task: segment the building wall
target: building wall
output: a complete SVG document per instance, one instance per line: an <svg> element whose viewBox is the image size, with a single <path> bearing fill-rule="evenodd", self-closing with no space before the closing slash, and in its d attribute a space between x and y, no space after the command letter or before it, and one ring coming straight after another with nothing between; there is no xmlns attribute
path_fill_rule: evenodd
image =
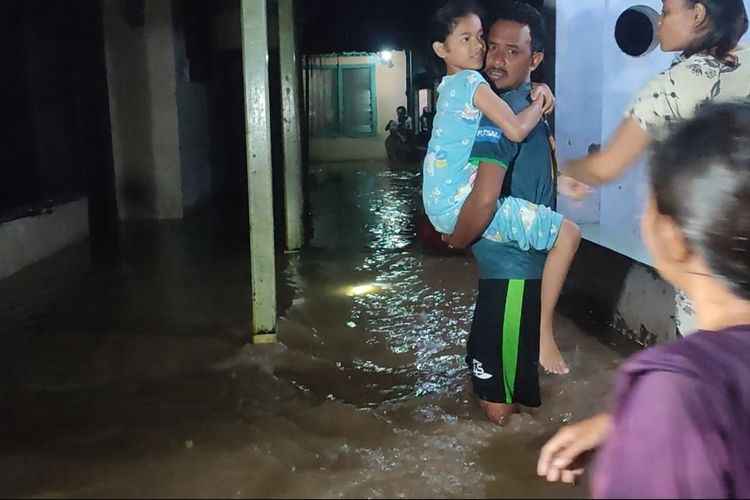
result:
<svg viewBox="0 0 750 500"><path fill-rule="evenodd" d="M240 22L241 16L241 11L239 1L237 4L226 8L213 20L214 27L213 32L214 39L213 44L217 51L225 50L241 50L241 45L242 27Z"/></svg>
<svg viewBox="0 0 750 500"><path fill-rule="evenodd" d="M561 197L560 209L565 215L582 224L585 243L576 259L579 264L585 259L585 271L568 285L580 306L599 311L607 323L615 325L626 334L644 344L671 339L675 337L677 302L675 290L655 274L641 239L639 226L647 185L645 165L641 162L615 181L597 189L592 197L584 203L571 202ZM555 124L561 164L570 159L586 155L590 144L605 144L621 122L628 105L644 83L669 65L674 55L662 53L658 48L640 57L627 56L618 46L614 38L615 25L622 12L637 5L648 6L660 13L661 0L608 0L579 0L575 2L557 2L556 94L558 99ZM596 294L586 295L590 289L599 289ZM597 272L592 272L591 266L601 266Z"/></svg>
<svg viewBox="0 0 750 500"><path fill-rule="evenodd" d="M216 51L227 51L241 50L242 44L241 5L240 0L235 0L232 2L225 2L220 12L213 20L213 39L212 43ZM269 50L279 49L278 27L273 23L278 16L277 7L278 9L277 0L271 0L267 2L267 14L269 22Z"/></svg>
<svg viewBox="0 0 750 500"><path fill-rule="evenodd" d="M624 112L635 95L650 78L669 66L674 55L661 52L657 47L641 57L633 57L626 54L618 47L614 37L615 25L620 15L627 9L637 5L649 7L659 13L662 7L660 0L611 0L604 2L597 0L582 0L575 2L557 2L556 94L558 104L555 115L555 126L558 142L558 151L561 163L573 158L586 156L590 144L606 144L622 120ZM582 224L584 237L613 250L635 258L646 254L641 244L639 223L647 187L645 161L641 161L614 182L600 187L584 202L574 202L561 198L560 209L565 215Z"/></svg>
<svg viewBox="0 0 750 500"><path fill-rule="evenodd" d="M661 279L653 270L651 260L642 243L639 225L648 183L645 158L617 180L598 189L597 195L582 205L561 200L561 212L582 224L585 241L576 259L580 270L572 269L567 287L577 306L603 312L605 321L615 324L629 335L646 344L671 339L678 333L687 334L695 330L692 308L683 295ZM556 2L557 26L556 95L558 99L555 124L561 162L585 155L590 143L605 144L617 128L629 103L645 82L670 65L674 55L661 52L658 47L641 57L632 57L624 54L614 40L614 30L618 17L629 7L647 6L660 13L662 6L661 0L577 0ZM750 44L750 34L742 40ZM750 0L745 0L746 7L750 10Z"/></svg>
<svg viewBox="0 0 750 500"><path fill-rule="evenodd" d="M556 9L557 26L556 33L555 92L556 96L555 125L558 159L561 165L568 160L586 154L589 144L600 144L602 127L603 59L601 40L604 36L601 20L604 15L605 3L600 0L576 0L575 2L565 1L557 2ZM599 223L599 193L593 193L585 202L574 203L561 196L559 200L559 210L572 220L579 223Z"/></svg>
<svg viewBox="0 0 750 500"><path fill-rule="evenodd" d="M6 78L0 84L1 132L0 143L0 280L90 235L99 242L114 225L111 150L109 140L109 121L99 3L82 0L49 3L7 0L0 8L7 21L0 35L5 57L3 61Z"/></svg>
<svg viewBox="0 0 750 500"><path fill-rule="evenodd" d="M209 87L213 76L207 66L209 60L201 60L196 53L192 61L189 57L187 43L187 36L201 37L201 32L188 33L187 29L196 30L196 23L200 30L211 31L212 25L208 23L208 19L200 19L201 10L185 11L190 8L197 9L198 4L187 2L183 0L175 11L175 28L174 35L176 66L177 111L181 173L183 210L187 211L207 200L213 193L212 177L209 102L210 91ZM202 65L201 71L208 73L204 75L192 71L197 65ZM207 42L210 38L196 40L192 43ZM203 55L210 58L210 46Z"/></svg>
<svg viewBox="0 0 750 500"><path fill-rule="evenodd" d="M102 0L108 80L110 93L110 103L117 196L121 219L144 218L182 218L183 212L175 55L172 1L145 2L145 26L133 28L127 24L121 12L119 0Z"/></svg>
<svg viewBox="0 0 750 500"><path fill-rule="evenodd" d="M178 81L178 117L183 207L186 212L206 201L213 194L209 122L209 90L207 85L199 83L192 83L184 81Z"/></svg>
<svg viewBox="0 0 750 500"><path fill-rule="evenodd" d="M608 326L614 326L618 331L643 345L649 345L675 339L679 330L673 317L675 310L675 290L670 284L661 279L653 268L594 243L583 241L573 263L560 302L560 309L569 317ZM680 327L679 332L686 333L691 331Z"/></svg>
<svg viewBox="0 0 750 500"><path fill-rule="evenodd" d="M385 137L376 136L378 137L358 138L310 138L310 157L313 162L340 161L378 159L383 159L387 158L384 145Z"/></svg>
<svg viewBox="0 0 750 500"><path fill-rule="evenodd" d="M661 0L609 0L603 20L604 74L603 84L602 135L603 144L607 142L622 121L624 112L644 84L671 64L675 54L662 52L657 46L650 52L640 57L627 56L617 45L614 36L615 27L618 17L627 9L636 5L651 7L656 13L661 12L662 6ZM640 220L647 191L646 157L616 181L601 187L601 200L600 225L609 228L616 228L618 233L640 240Z"/></svg>
<svg viewBox="0 0 750 500"><path fill-rule="evenodd" d="M396 118L396 108L401 105L406 106L406 97L407 57L404 51L393 52L393 67L389 66L380 62L377 55L316 59L316 63L324 65L375 64L375 77L377 120L376 135L372 137L358 138L330 138L310 137L310 156L312 161L331 161L377 159L387 159L384 143L388 133L384 130L388 121Z"/></svg>
<svg viewBox="0 0 750 500"><path fill-rule="evenodd" d="M558 145L558 153L561 163L587 154L589 144L606 144L622 120L624 112L635 95L648 80L669 66L674 57L673 53L663 53L657 46L650 52L640 57L628 56L618 47L614 37L615 26L619 17L626 9L637 6L648 6L658 13L662 7L661 0L578 0L574 2L556 2L556 86L557 106L555 114L555 128ZM560 198L560 210L574 221L584 224L584 236L606 247L630 256L643 256L646 252L639 243L633 244L629 240L640 242L640 218L647 190L646 157L615 181L600 187L586 202L578 203ZM746 5L750 10L750 0L745 0ZM743 39L750 43L750 34Z"/></svg>
<svg viewBox="0 0 750 500"><path fill-rule="evenodd" d="M88 200L85 198L51 208L40 215L18 219L0 225L0 279L5 278L87 236L89 232L88 217Z"/></svg>

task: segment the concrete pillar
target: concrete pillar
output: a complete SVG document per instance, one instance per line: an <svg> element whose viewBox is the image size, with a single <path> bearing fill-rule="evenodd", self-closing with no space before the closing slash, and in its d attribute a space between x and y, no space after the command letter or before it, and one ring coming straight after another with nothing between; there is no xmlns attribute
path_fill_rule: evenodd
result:
<svg viewBox="0 0 750 500"><path fill-rule="evenodd" d="M297 64L293 0L278 0L279 14L279 43L282 97L284 156L284 167L286 230L286 251L298 251L302 244L303 191L302 186L302 161L300 131L298 68Z"/></svg>
<svg viewBox="0 0 750 500"><path fill-rule="evenodd" d="M121 219L178 219L183 217L182 187L179 137L174 25L172 1L144 2L143 26L131 26L119 0L102 0L102 8L114 162L117 199Z"/></svg>
<svg viewBox="0 0 750 500"><path fill-rule="evenodd" d="M267 21L266 0L241 0L242 26L242 41L245 107L249 211L252 303L252 334L254 343L267 343L276 341L276 285L275 266L271 142L270 131Z"/></svg>

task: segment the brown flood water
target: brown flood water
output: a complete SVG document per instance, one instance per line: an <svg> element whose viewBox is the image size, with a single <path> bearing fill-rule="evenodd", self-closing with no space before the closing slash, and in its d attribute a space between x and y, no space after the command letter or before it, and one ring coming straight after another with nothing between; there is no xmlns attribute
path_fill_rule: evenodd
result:
<svg viewBox="0 0 750 500"><path fill-rule="evenodd" d="M573 321L559 316L556 332L573 374L565 377L542 376L544 406L534 413L517 416L503 429L487 422L472 399L463 354L473 306L476 272L471 257L439 255L415 242L413 219L418 200L419 178L414 167L389 169L382 163L314 165L311 190L313 236L309 246L299 254L285 255L279 263L281 314L278 345L247 346L249 290L246 232L242 224L222 222L216 212L196 215L186 222L126 224L118 253L105 259L91 259L85 241L0 283L0 399L3 410L0 419L0 495L4 497L473 497L584 498L586 486L549 485L534 476L539 446L563 423L591 415L604 406L615 369L630 347L605 330L579 328Z"/></svg>

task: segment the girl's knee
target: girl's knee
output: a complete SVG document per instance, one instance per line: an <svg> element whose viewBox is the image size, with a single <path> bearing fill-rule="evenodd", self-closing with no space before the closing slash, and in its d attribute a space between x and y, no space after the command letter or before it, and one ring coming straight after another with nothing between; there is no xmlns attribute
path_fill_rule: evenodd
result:
<svg viewBox="0 0 750 500"><path fill-rule="evenodd" d="M558 240L558 244L563 244L576 251L582 238L582 233L580 228L578 225L567 219L563 219L561 226L560 234Z"/></svg>

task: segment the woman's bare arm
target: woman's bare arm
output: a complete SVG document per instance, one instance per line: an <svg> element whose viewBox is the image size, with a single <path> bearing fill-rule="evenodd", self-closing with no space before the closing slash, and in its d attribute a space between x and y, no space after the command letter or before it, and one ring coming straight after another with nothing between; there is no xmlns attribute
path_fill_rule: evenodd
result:
<svg viewBox="0 0 750 500"><path fill-rule="evenodd" d="M608 144L598 152L593 153L588 156L570 161L561 169L562 173L590 185L598 185L611 181L620 175L640 157L643 153L647 151L651 143L651 136L632 118L626 118L621 124Z"/></svg>

